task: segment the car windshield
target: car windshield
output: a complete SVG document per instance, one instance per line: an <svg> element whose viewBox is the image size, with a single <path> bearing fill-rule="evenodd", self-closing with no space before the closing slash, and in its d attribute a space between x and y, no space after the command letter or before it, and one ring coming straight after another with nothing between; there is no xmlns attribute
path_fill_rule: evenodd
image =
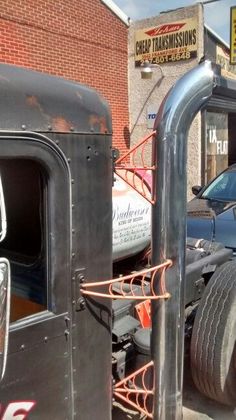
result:
<svg viewBox="0 0 236 420"><path fill-rule="evenodd" d="M210 199L213 200L232 201L236 201L236 172L234 171L228 171L230 172L225 172L220 175L206 188L201 197L202 198Z"/></svg>

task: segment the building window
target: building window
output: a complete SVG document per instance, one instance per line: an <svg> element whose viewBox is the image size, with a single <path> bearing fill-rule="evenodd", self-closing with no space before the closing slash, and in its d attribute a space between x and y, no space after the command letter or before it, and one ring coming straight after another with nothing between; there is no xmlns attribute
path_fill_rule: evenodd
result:
<svg viewBox="0 0 236 420"><path fill-rule="evenodd" d="M212 112L206 112L206 162L205 183L207 183L218 174L223 170L228 167L228 113Z"/></svg>

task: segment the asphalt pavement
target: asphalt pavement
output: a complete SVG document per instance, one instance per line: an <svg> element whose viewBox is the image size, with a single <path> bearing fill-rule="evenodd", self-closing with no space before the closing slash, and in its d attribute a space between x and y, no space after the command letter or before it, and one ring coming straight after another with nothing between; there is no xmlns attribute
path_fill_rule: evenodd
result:
<svg viewBox="0 0 236 420"><path fill-rule="evenodd" d="M196 389L192 380L191 374L188 362L188 359L185 363L184 381L183 404L183 420L236 420L236 409L230 408L217 403L207 398L199 393L197 389ZM143 420L147 418L130 408L125 406L119 402L115 402L114 405L112 420Z"/></svg>

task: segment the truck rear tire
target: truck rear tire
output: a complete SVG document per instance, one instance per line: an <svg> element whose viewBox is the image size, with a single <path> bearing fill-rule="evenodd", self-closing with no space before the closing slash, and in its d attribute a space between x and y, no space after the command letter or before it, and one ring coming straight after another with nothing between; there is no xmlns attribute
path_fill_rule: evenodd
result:
<svg viewBox="0 0 236 420"><path fill-rule="evenodd" d="M236 405L236 262L227 262L217 269L209 281L199 305L193 327L191 342L191 368L193 380L199 391L208 397L221 403L235 407Z"/></svg>

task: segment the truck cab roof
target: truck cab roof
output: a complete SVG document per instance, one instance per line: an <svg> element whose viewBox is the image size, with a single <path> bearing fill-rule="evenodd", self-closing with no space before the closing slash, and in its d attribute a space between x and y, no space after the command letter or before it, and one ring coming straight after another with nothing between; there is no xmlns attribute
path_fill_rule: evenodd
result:
<svg viewBox="0 0 236 420"><path fill-rule="evenodd" d="M11 65L4 64L0 64L0 130L23 130L41 132L51 132L66 133L70 132L89 133L111 133L111 121L109 109L107 102L93 89L75 82L66 80L61 77L57 77L46 74Z"/></svg>

